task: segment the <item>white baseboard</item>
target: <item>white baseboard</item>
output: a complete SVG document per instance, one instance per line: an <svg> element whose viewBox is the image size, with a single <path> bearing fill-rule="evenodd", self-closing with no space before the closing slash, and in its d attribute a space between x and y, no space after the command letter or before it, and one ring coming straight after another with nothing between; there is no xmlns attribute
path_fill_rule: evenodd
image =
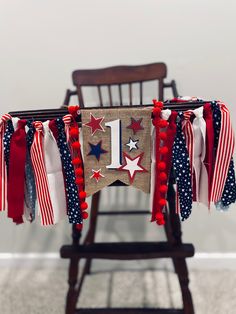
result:
<svg viewBox="0 0 236 314"><path fill-rule="evenodd" d="M68 266L68 260L62 260L60 257L58 252L49 252L47 253L0 253L0 267L45 267L61 267L63 268ZM219 252L209 253L199 252L192 258L187 259L188 264L190 269L225 269L236 270L236 252L221 253ZM156 262L156 260L148 261L143 261L138 263L132 264L128 264L129 262L113 262L97 260L95 264L97 269L114 269L118 268L125 269L127 266L133 269L136 269L148 265L148 267L160 269L163 268L171 269L172 265L169 260L163 259Z"/></svg>

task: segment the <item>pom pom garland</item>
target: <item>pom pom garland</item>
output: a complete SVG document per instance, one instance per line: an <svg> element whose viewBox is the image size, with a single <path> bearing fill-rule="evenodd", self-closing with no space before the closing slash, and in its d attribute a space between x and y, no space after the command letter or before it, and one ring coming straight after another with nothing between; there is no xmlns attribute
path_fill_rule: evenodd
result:
<svg viewBox="0 0 236 314"><path fill-rule="evenodd" d="M77 138L79 136L79 132L77 128L73 127L72 127L69 132L70 132L70 136L74 138Z"/></svg>
<svg viewBox="0 0 236 314"><path fill-rule="evenodd" d="M83 229L83 224L76 224L76 228L79 232L80 231Z"/></svg>
<svg viewBox="0 0 236 314"><path fill-rule="evenodd" d="M85 211L83 211L82 214L83 219L85 219L85 221L88 217L88 213Z"/></svg>
<svg viewBox="0 0 236 314"><path fill-rule="evenodd" d="M159 205L163 207L163 205L164 207L167 203L166 199L160 199L159 201Z"/></svg>
<svg viewBox="0 0 236 314"><path fill-rule="evenodd" d="M81 162L81 158L77 157L78 158L75 158L72 160L72 164L75 165L80 165L82 161Z"/></svg>
<svg viewBox="0 0 236 314"><path fill-rule="evenodd" d="M159 135L161 140L166 140L167 138L167 134L164 132L160 132Z"/></svg>
<svg viewBox="0 0 236 314"><path fill-rule="evenodd" d="M162 181L168 180L167 179L167 174L165 172L161 172L159 175L159 179Z"/></svg>
<svg viewBox="0 0 236 314"><path fill-rule="evenodd" d="M152 112L153 112L154 117L156 115L160 115L161 111L161 109L157 107L155 107Z"/></svg>
<svg viewBox="0 0 236 314"><path fill-rule="evenodd" d="M79 198L81 199L85 199L87 195L85 191L80 191L79 194Z"/></svg>
<svg viewBox="0 0 236 314"><path fill-rule="evenodd" d="M154 108L155 107L163 108L163 102L159 101L158 101L155 99L153 99Z"/></svg>
<svg viewBox="0 0 236 314"><path fill-rule="evenodd" d="M162 118L159 122L159 126L162 128L163 128L167 127L168 123L166 120L162 120Z"/></svg>
<svg viewBox="0 0 236 314"><path fill-rule="evenodd" d="M161 162L158 163L158 169L162 171L166 169L166 163L161 161Z"/></svg>
<svg viewBox="0 0 236 314"><path fill-rule="evenodd" d="M77 168L75 171L75 174L78 176L82 176L83 175L83 171L82 166L81 168Z"/></svg>
<svg viewBox="0 0 236 314"><path fill-rule="evenodd" d="M164 217L163 213L159 212L158 211L155 217L157 220L163 219Z"/></svg>
<svg viewBox="0 0 236 314"><path fill-rule="evenodd" d="M79 129L77 124L74 119L74 123L72 125L69 133L71 138L71 148L73 151L74 160L73 158L72 163L74 165L74 169L76 177L75 182L78 186L78 193L80 201L80 208L82 212L82 216L84 220L88 218L88 213L84 211L88 208L88 205L86 201L85 203L86 193L84 190L84 178L83 176L84 174L82 161L81 146L79 139ZM80 106L70 106L69 108L68 106L69 113L73 115L74 118L78 113L79 107Z"/></svg>
<svg viewBox="0 0 236 314"><path fill-rule="evenodd" d="M164 185L161 185L159 189L161 193L166 193L168 189L168 186L163 184Z"/></svg>
<svg viewBox="0 0 236 314"><path fill-rule="evenodd" d="M81 144L77 141L72 143L72 148L78 150L81 146Z"/></svg>
<svg viewBox="0 0 236 314"><path fill-rule="evenodd" d="M164 146L160 148L160 153L163 154L167 154L169 150L167 146Z"/></svg>
<svg viewBox="0 0 236 314"><path fill-rule="evenodd" d="M82 185L84 182L84 180L81 176L80 178L76 178L76 180L75 181L77 185Z"/></svg>
<svg viewBox="0 0 236 314"><path fill-rule="evenodd" d="M81 208L83 211L87 209L88 208L88 204L86 202L82 202L84 203L81 203Z"/></svg>
<svg viewBox="0 0 236 314"><path fill-rule="evenodd" d="M161 133L160 130L162 128L166 128L169 124L167 120L161 118L161 111L163 108L163 103L153 99L154 108L153 109L153 124L156 129L156 154L155 179L154 204L157 204L153 208L152 219L155 220L158 225L164 225L165 221L164 216L162 212L165 205L166 207L167 202L165 198L166 193L168 189L166 183L168 176L166 172L167 165L165 161L163 161L164 157L162 156L168 153L168 147L163 143L167 138L167 133L163 131Z"/></svg>
<svg viewBox="0 0 236 314"><path fill-rule="evenodd" d="M77 105L78 106L68 106L68 111L71 115L76 116L78 114L78 110L81 108Z"/></svg>

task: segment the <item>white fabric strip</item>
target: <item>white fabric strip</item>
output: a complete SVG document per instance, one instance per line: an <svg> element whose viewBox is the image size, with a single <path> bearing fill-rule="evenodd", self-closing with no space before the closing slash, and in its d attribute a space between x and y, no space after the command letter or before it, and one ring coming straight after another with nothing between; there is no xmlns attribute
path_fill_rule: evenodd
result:
<svg viewBox="0 0 236 314"><path fill-rule="evenodd" d="M58 223L61 220L66 216L67 207L66 200L65 192L64 179L62 171L62 167L60 155L58 147L55 139L49 127L49 120L43 123L44 132L43 149L46 169L48 180L49 191L53 209L54 220L54 224Z"/></svg>
<svg viewBox="0 0 236 314"><path fill-rule="evenodd" d="M208 206L208 176L206 168L204 162L206 151L206 123L203 117L203 107L200 107L192 111L194 112L195 118L193 122L194 144L194 151L193 166L195 171L196 183L196 200Z"/></svg>

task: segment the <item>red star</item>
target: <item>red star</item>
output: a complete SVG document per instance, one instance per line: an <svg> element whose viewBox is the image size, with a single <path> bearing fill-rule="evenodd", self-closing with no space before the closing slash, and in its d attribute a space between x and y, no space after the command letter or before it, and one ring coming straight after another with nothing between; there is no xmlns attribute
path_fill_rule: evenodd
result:
<svg viewBox="0 0 236 314"><path fill-rule="evenodd" d="M101 131L105 132L105 131L101 124L104 119L104 117L100 118L95 118L90 112L90 122L89 122L83 125L89 127L90 127L92 135L92 136L94 135L96 131Z"/></svg>
<svg viewBox="0 0 236 314"><path fill-rule="evenodd" d="M128 171L128 173L131 185L133 183L136 172L148 172L141 164L142 156L143 158L144 153L142 153L134 158L132 158L127 154L124 152L123 151L123 155L125 162L125 164L121 166L118 170L123 171Z"/></svg>
<svg viewBox="0 0 236 314"><path fill-rule="evenodd" d="M126 127L133 130L134 134L136 134L139 130L143 130L144 129L142 125L141 126L142 119L143 118L141 118L137 120L135 120L135 119L131 117L131 124L128 126Z"/></svg>
<svg viewBox="0 0 236 314"><path fill-rule="evenodd" d="M92 175L91 177L90 175L90 179L94 178L97 182L98 182L101 177L103 177L105 176L101 174L101 169L97 170L92 169L93 174Z"/></svg>

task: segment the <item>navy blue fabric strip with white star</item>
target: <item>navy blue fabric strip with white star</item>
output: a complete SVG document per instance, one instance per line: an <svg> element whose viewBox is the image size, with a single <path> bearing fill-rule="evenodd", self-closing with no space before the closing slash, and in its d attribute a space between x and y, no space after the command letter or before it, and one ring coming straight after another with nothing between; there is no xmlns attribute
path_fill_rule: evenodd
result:
<svg viewBox="0 0 236 314"><path fill-rule="evenodd" d="M12 120L8 120L7 123L7 124L3 139L4 145L4 156L6 164L7 170L7 174L9 170L10 148L10 145L12 136L14 132L14 128L13 125Z"/></svg>
<svg viewBox="0 0 236 314"><path fill-rule="evenodd" d="M34 137L35 129L33 125L33 120L28 120L27 123L28 129L26 137L27 145L26 159L25 170L25 199L26 205L31 211L31 219L32 221L35 219L35 215L36 195L36 187L33 169L30 152Z"/></svg>
<svg viewBox="0 0 236 314"><path fill-rule="evenodd" d="M175 174L178 193L179 197L180 209L180 214L183 221L189 217L191 213L192 208L193 196L191 180L190 162L187 148L184 135L182 131L182 125L183 113L179 112L177 119L177 126L175 139L173 147L173 167Z"/></svg>
<svg viewBox="0 0 236 314"><path fill-rule="evenodd" d="M216 203L217 208L224 209L222 210L228 209L229 205L236 202L236 183L234 165L233 157L230 162L229 168L225 185L220 202ZM214 143L214 151L216 155L216 153L218 145L220 132L221 128L221 111L217 103L216 102L212 102L211 107L212 105L213 116L214 138L215 138Z"/></svg>
<svg viewBox="0 0 236 314"><path fill-rule="evenodd" d="M58 131L58 135L57 142L60 153L62 163L65 177L65 184L68 206L68 212L69 222L75 224L82 224L82 217L80 207L80 203L78 195L78 191L77 186L75 182L75 175L71 157L69 149L67 144L65 131L64 130L64 123L61 117L56 120L56 124Z"/></svg>

